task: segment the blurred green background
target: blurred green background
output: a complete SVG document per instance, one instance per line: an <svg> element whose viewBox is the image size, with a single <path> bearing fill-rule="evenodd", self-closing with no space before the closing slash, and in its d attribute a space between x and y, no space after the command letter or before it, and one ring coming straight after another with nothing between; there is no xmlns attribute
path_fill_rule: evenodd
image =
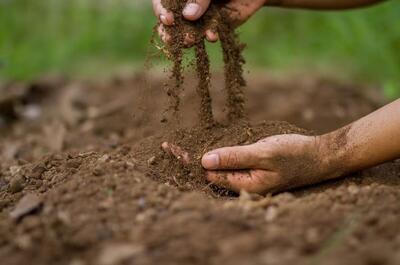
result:
<svg viewBox="0 0 400 265"><path fill-rule="evenodd" d="M155 48L150 48L150 40L155 19L152 14L149 0L0 0L0 79L28 80L48 72L59 72L71 75L85 75L110 73L125 65L139 69L143 67L147 54L156 52ZM392 0L380 5L366 9L342 12L319 12L265 8L239 29L242 41L247 43L246 58L250 69L255 68L273 72L292 71L314 71L328 73L356 81L380 85L389 97L400 96L400 1ZM218 44L209 45L209 49L215 68L221 68L221 57Z"/></svg>

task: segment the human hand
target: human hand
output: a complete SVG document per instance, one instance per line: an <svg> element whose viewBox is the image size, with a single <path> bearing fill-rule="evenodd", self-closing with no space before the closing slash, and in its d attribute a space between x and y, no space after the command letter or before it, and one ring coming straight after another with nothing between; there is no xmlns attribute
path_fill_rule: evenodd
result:
<svg viewBox="0 0 400 265"><path fill-rule="evenodd" d="M237 192L241 190L245 190L249 192L264 194L270 192L276 192L324 181L341 175L338 165L340 159L334 159L336 153L330 150L329 141L320 136L308 136L293 134L288 134L269 137L250 145L242 146L227 147L214 150L205 154L202 159L202 165L207 170L206 176L209 181L215 184ZM166 142L162 144L163 150L173 155L184 164L190 164L190 157L188 153L180 147Z"/></svg>
<svg viewBox="0 0 400 265"><path fill-rule="evenodd" d="M262 140L254 144L243 146L227 147L214 150L204 155L202 159L202 165L207 171L207 179L211 182L215 184L237 192L241 190L245 190L249 192L264 194L270 192L276 192L319 182L336 177L341 175L336 164L330 159L332 155L329 149L321 139L320 137L289 134L269 137Z"/></svg>
<svg viewBox="0 0 400 265"><path fill-rule="evenodd" d="M230 0L220 8L225 9L233 26L237 27L243 23L265 4L265 0ZM158 32L163 42L167 43L171 41L171 37L166 33L165 28L166 26L170 26L174 24L174 14L162 6L161 0L152 0L154 12L161 22L158 28ZM190 21L195 21L201 18L207 10L212 0L196 0L194 1L188 1L188 2L182 13L184 18ZM215 42L219 39L218 34L214 29L209 28L205 30L205 37L210 42ZM194 39L188 32L182 32L185 36L185 43L188 47L194 44Z"/></svg>

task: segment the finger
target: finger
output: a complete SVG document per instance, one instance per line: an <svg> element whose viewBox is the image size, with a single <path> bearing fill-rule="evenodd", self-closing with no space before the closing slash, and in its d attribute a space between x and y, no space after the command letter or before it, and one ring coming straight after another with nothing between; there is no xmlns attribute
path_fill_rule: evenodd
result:
<svg viewBox="0 0 400 265"><path fill-rule="evenodd" d="M243 23L252 15L265 4L265 0L245 0L243 1L231 1L227 3L226 8L228 11L231 20L234 25L237 26L241 25Z"/></svg>
<svg viewBox="0 0 400 265"><path fill-rule="evenodd" d="M189 1L183 10L183 15L186 19L191 21L198 20L207 10L210 4L210 1L212 0L196 0L194 1Z"/></svg>
<svg viewBox="0 0 400 265"><path fill-rule="evenodd" d="M174 22L174 20L173 13L164 8L161 3L161 0L153 0L153 9L155 14L164 25L168 25L169 26L173 24Z"/></svg>
<svg viewBox="0 0 400 265"><path fill-rule="evenodd" d="M277 177L275 173L267 171L261 170L243 170L239 171L207 171L207 179L211 182L217 185L228 189L237 192L244 190L253 193L265 193L266 191L274 189L277 185L276 181Z"/></svg>
<svg viewBox="0 0 400 265"><path fill-rule="evenodd" d="M247 190L249 187L251 181L249 171L245 172L240 172L220 171L208 171L206 176L208 180L212 183L216 185L233 191L238 192L243 189Z"/></svg>
<svg viewBox="0 0 400 265"><path fill-rule="evenodd" d="M193 35L189 33L185 33L184 41L184 45L187 47L189 47L193 46L193 45L195 41L195 39Z"/></svg>
<svg viewBox="0 0 400 265"><path fill-rule="evenodd" d="M171 41L171 37L165 30L165 28L163 24L160 24L157 30L159 35L161 39L164 43L169 43Z"/></svg>
<svg viewBox="0 0 400 265"><path fill-rule="evenodd" d="M186 165L190 163L190 160L189 153L183 150L183 149L176 145L168 143L169 142L163 142L161 146L163 150L167 153L169 153L176 157L179 161L180 160Z"/></svg>
<svg viewBox="0 0 400 265"><path fill-rule="evenodd" d="M206 33L206 39L210 42L214 42L218 41L219 38L218 33L211 30L207 30Z"/></svg>
<svg viewBox="0 0 400 265"><path fill-rule="evenodd" d="M249 169L257 167L260 159L260 150L258 150L257 145L253 143L253 145L240 146L220 148L205 154L202 159L202 164L205 169L210 170L238 169Z"/></svg>

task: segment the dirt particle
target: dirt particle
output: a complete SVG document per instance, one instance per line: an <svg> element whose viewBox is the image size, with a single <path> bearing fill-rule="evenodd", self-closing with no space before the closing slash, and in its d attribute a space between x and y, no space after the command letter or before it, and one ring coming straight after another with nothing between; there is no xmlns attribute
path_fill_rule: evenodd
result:
<svg viewBox="0 0 400 265"><path fill-rule="evenodd" d="M34 194L30 193L26 195L17 203L17 204L12 212L10 212L10 217L14 220L18 220L25 216L34 212L40 208L43 202L41 198Z"/></svg>
<svg viewBox="0 0 400 265"><path fill-rule="evenodd" d="M12 176L16 176L21 170L21 166L11 166L9 169L10 173Z"/></svg>
<svg viewBox="0 0 400 265"><path fill-rule="evenodd" d="M349 185L347 189L349 193L353 195L357 195L359 192L360 188L353 184L351 185Z"/></svg>
<svg viewBox="0 0 400 265"><path fill-rule="evenodd" d="M26 250L32 247L32 243L33 244L31 236L27 235L19 235L21 236L17 236L14 240L14 243L21 249Z"/></svg>
<svg viewBox="0 0 400 265"><path fill-rule="evenodd" d="M80 167L81 164L82 163L76 160L69 160L66 165L68 168L72 168L76 169Z"/></svg>
<svg viewBox="0 0 400 265"><path fill-rule="evenodd" d="M277 218L278 214L278 210L276 206L271 206L269 207L268 207L265 213L265 221L269 223L270 222L272 222Z"/></svg>
<svg viewBox="0 0 400 265"><path fill-rule="evenodd" d="M99 158L98 161L102 163L104 163L110 160L110 156L107 154L105 154Z"/></svg>
<svg viewBox="0 0 400 265"><path fill-rule="evenodd" d="M41 178L43 174L46 170L46 168L44 164L40 163L38 165L34 166L31 172L30 177L37 179Z"/></svg>
<svg viewBox="0 0 400 265"><path fill-rule="evenodd" d="M100 166L98 165L93 169L92 174L95 176L103 176L105 173L104 169Z"/></svg>
<svg viewBox="0 0 400 265"><path fill-rule="evenodd" d="M10 181L9 190L12 193L16 193L22 191L24 188L24 181L22 177L21 176L17 176Z"/></svg>
<svg viewBox="0 0 400 265"><path fill-rule="evenodd" d="M133 259L135 256L143 252L144 248L141 246L124 243L115 243L104 247L99 253L100 253L100 255L98 259L98 264L101 265L114 265L123 263Z"/></svg>
<svg viewBox="0 0 400 265"><path fill-rule="evenodd" d="M154 165L156 161L156 157L154 156L153 156L149 158L147 162L148 165Z"/></svg>

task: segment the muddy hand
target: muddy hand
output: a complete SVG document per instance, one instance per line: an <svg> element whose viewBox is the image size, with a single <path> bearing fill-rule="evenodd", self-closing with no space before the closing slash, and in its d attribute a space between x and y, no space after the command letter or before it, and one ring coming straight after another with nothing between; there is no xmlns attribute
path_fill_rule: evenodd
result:
<svg viewBox="0 0 400 265"><path fill-rule="evenodd" d="M190 162L190 158L189 154L180 147L176 145L167 142L163 142L161 146L163 150L167 153L172 155L176 157L175 158L181 161L184 165L188 165Z"/></svg>
<svg viewBox="0 0 400 265"><path fill-rule="evenodd" d="M243 23L252 15L265 4L265 0L231 0L223 7L228 13L234 26L238 26ZM173 14L163 7L160 0L153 0L153 7L155 14L159 19L161 23L158 29L158 32L161 38L165 42L169 42L172 38L165 32L165 26L171 26L174 22L174 18ZM189 1L183 11L184 18L190 21L195 21L202 17L209 7L211 0L196 0L194 1ZM216 42L219 37L215 30L210 28L206 30L205 34L206 38L209 42ZM190 46L194 43L194 39L187 33L183 33L185 36L185 44Z"/></svg>
<svg viewBox="0 0 400 265"><path fill-rule="evenodd" d="M268 192L275 192L322 181L337 176L336 168L331 165L324 147L321 143L319 137L307 136L291 134L270 137L250 145L221 148L207 153L202 157L202 165L207 171L207 176L208 180L220 186L236 191L244 190L251 192L264 194Z"/></svg>

